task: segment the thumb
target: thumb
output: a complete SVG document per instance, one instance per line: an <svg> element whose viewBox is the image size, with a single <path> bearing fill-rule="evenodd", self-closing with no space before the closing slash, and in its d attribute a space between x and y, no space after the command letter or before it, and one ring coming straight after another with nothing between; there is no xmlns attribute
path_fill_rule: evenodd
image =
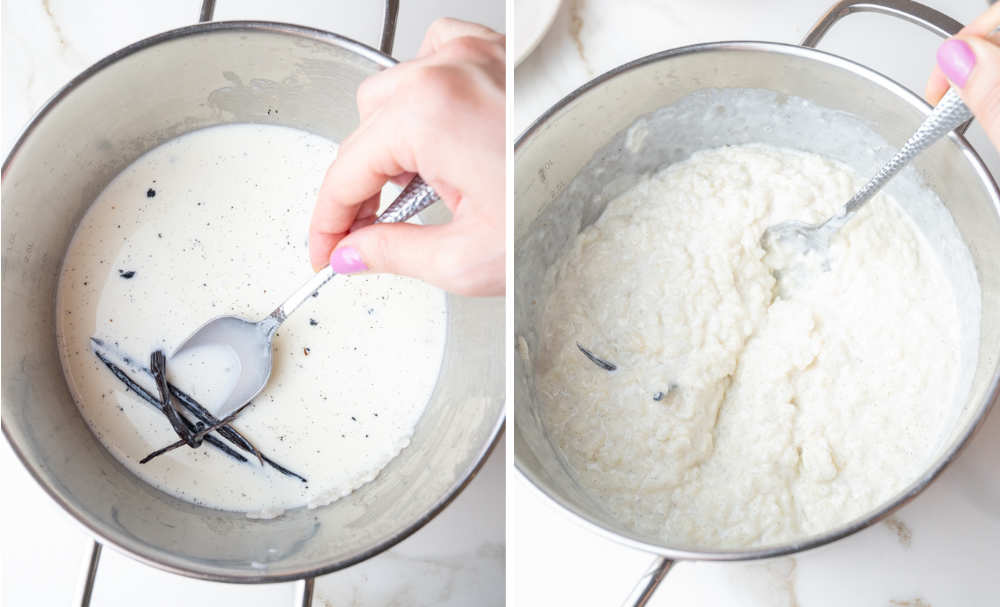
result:
<svg viewBox="0 0 1000 607"><path fill-rule="evenodd" d="M441 236L447 225L426 226L404 223L374 224L352 232L340 241L330 256L330 267L339 274L350 274L360 272L385 272L409 276L434 283L439 282L441 263L439 264Z"/></svg>
<svg viewBox="0 0 1000 607"><path fill-rule="evenodd" d="M993 144L1000 149L1000 48L982 38L970 35L962 35L945 41L939 48L937 54L937 62L942 71L952 85L959 89L962 98L986 132Z"/></svg>

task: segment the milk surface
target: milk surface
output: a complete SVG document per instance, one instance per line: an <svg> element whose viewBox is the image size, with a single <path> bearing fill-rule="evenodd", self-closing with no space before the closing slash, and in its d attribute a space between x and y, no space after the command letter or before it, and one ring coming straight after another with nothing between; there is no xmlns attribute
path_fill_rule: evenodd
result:
<svg viewBox="0 0 1000 607"><path fill-rule="evenodd" d="M117 459L148 483L182 499L215 508L268 516L299 505L318 506L343 496L372 479L407 443L436 383L445 344L446 308L444 292L416 280L388 275L336 277L283 324L274 339L272 375L265 389L233 425L267 456L307 479L306 483L255 463L237 462L211 446L177 449L143 465L137 462L148 453L178 439L164 415L123 386L93 354L91 336L101 340L114 356L133 362L127 372L155 395L154 382L137 367L148 366L150 352L162 348L168 355L196 329L215 316L234 315L255 321L264 317L312 275L307 253L307 228L319 185L336 152L335 144L318 136L279 126L236 124L203 129L174 139L140 157L109 184L84 217L67 252L58 290L57 329L64 371L77 404L93 432ZM223 349L207 354L229 372L199 372L197 356L167 364L170 380L210 408L221 403L238 373L238 361Z"/></svg>

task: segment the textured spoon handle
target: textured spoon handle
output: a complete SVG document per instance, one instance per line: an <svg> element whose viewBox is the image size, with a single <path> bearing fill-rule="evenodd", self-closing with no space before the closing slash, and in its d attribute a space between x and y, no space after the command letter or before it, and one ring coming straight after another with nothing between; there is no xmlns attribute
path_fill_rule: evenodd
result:
<svg viewBox="0 0 1000 607"><path fill-rule="evenodd" d="M866 202L888 181L922 151L943 136L973 117L956 90L951 87L931 113L891 160L881 167L878 172L845 206L841 216L847 218Z"/></svg>
<svg viewBox="0 0 1000 607"><path fill-rule="evenodd" d="M420 176L415 176L391 204L377 219L376 223L404 222L441 199L438 195ZM309 297L317 293L318 289L325 284L336 275L329 265L318 272L271 313L268 318L268 330L272 332L297 308Z"/></svg>
<svg viewBox="0 0 1000 607"><path fill-rule="evenodd" d="M402 222L407 220L441 199L436 192L418 175L411 180L394 201L377 219L376 223L383 223Z"/></svg>

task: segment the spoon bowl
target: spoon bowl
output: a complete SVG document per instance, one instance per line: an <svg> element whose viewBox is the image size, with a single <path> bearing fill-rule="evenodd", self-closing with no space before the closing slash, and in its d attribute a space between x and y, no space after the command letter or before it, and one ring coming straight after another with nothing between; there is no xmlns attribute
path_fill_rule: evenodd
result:
<svg viewBox="0 0 1000 607"><path fill-rule="evenodd" d="M256 323L234 316L222 316L208 322L193 333L170 356L172 373L192 379L198 377L200 386L215 393L202 398L204 405L217 417L222 418L257 396L269 380L272 363L271 343L278 324L270 316Z"/></svg>
<svg viewBox="0 0 1000 607"><path fill-rule="evenodd" d="M173 375L184 374L189 381L196 381L207 395L200 395L204 405L218 418L224 418L257 396L266 385L270 377L272 365L271 343L277 330L284 320L308 298L317 295L320 288L337 274L328 265L307 281L267 317L256 322L234 316L218 317L204 324L176 348L170 358ZM407 220L440 199L436 192L418 176L413 178L393 202L377 219L377 223L399 222Z"/></svg>
<svg viewBox="0 0 1000 607"><path fill-rule="evenodd" d="M788 221L768 227L762 237L763 248L770 253L780 249L796 255L804 255L814 253L821 254L828 251L831 238L840 225L832 225L831 220L820 224L814 224L798 221Z"/></svg>
<svg viewBox="0 0 1000 607"><path fill-rule="evenodd" d="M931 113L902 147L834 216L819 224L810 224L799 221L787 221L768 227L761 238L761 244L767 253L787 256L786 262L804 254L815 253L820 254L824 267L828 268L827 256L831 239L879 190L923 150L948 133L973 117L956 90L952 87L942 98Z"/></svg>

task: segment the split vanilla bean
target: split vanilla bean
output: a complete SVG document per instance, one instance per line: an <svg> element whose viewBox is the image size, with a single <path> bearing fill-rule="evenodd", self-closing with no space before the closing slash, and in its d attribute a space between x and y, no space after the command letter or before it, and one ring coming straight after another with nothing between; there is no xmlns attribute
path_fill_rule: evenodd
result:
<svg viewBox="0 0 1000 607"><path fill-rule="evenodd" d="M165 405L162 410L178 435L187 445L193 448L200 446L200 441L195 442L194 435L181 420L179 406L175 405L171 396L166 375L166 357L162 350L155 350L150 357L150 369L160 395L160 400Z"/></svg>
<svg viewBox="0 0 1000 607"><path fill-rule="evenodd" d="M212 432L231 423L241 412L252 404L252 401L248 401L225 418L212 426L202 429L191 437L195 447L199 446L206 436ZM177 448L191 443L182 437L182 439L149 454L140 461L139 464L144 464L158 456ZM264 463L262 456L257 452L259 462L263 467Z"/></svg>
<svg viewBox="0 0 1000 607"><path fill-rule="evenodd" d="M603 369L609 371L615 371L618 366L597 356L587 349L578 343L577 344L578 349L593 363Z"/></svg>
<svg viewBox="0 0 1000 607"><path fill-rule="evenodd" d="M179 417L194 436L208 427L218 426L215 431L228 442L243 450L253 454L258 459L284 475L295 478L304 483L309 481L304 477L286 468L263 454L244 436L230 425L220 425L220 420L189 395L168 382L168 388L175 401L199 422L192 422L182 415ZM152 406L165 413L163 403L137 383L122 369L95 348L94 353L103 364L127 387ZM248 462L245 457L214 435L206 433L203 440L227 455L241 462ZM126 363L135 365L141 371L152 376L152 370L141 367L126 359ZM100 340L91 338L95 345L103 347L104 343Z"/></svg>
<svg viewBox="0 0 1000 607"><path fill-rule="evenodd" d="M95 354L98 358L127 388L135 393L141 398L159 410L163 411L163 403L137 383L119 367L95 349ZM214 436L208 436L205 441L227 455L241 462L248 462L246 458ZM198 426L181 416L182 421L194 431Z"/></svg>
<svg viewBox="0 0 1000 607"><path fill-rule="evenodd" d="M255 454L267 464L281 473L298 479L303 482L308 482L306 478L286 468L259 452L254 445L232 426L222 426L217 432L232 443ZM219 421L211 413L189 395L170 384L171 394L195 417L206 424L213 425Z"/></svg>

